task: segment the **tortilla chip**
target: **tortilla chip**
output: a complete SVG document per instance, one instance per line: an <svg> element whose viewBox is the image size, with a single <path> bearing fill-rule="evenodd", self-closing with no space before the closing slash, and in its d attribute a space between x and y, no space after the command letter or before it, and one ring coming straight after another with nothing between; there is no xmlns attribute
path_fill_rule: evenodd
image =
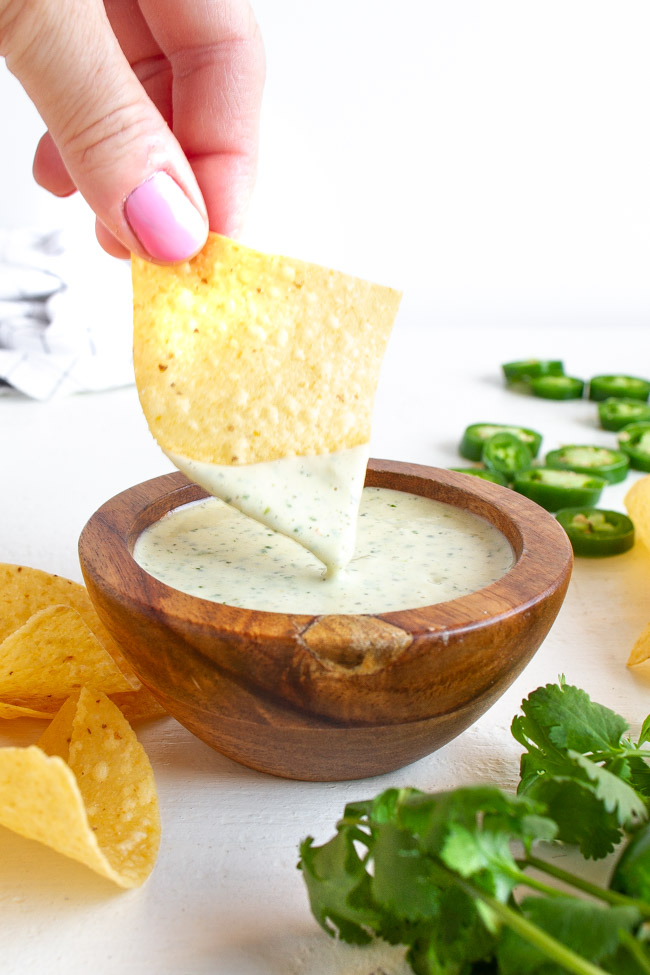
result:
<svg viewBox="0 0 650 975"><path fill-rule="evenodd" d="M134 724L164 717L169 717L169 713L165 710L144 686L139 689L107 695L112 702L118 707L130 724ZM51 721L54 713L48 710L38 710L29 707L0 702L0 719L11 720L26 718Z"/></svg>
<svg viewBox="0 0 650 975"><path fill-rule="evenodd" d="M35 613L0 644L0 700L40 711L54 713L71 694L82 686L96 687L108 694L133 691L131 685L110 656L85 623L77 611L65 605L54 605Z"/></svg>
<svg viewBox="0 0 650 975"><path fill-rule="evenodd" d="M641 633L635 642L630 653L627 663L627 667L638 667L644 664L650 664L650 622Z"/></svg>
<svg viewBox="0 0 650 975"><path fill-rule="evenodd" d="M138 688L140 684L117 644L99 618L84 586L63 577L26 566L0 563L0 642L25 623L34 614L55 605L64 605L75 609L87 626L114 660L133 688Z"/></svg>
<svg viewBox="0 0 650 975"><path fill-rule="evenodd" d="M160 841L160 817L152 769L144 751L119 709L100 693L83 689L63 706L35 747L0 749L0 823L22 835L41 842L83 863L122 887L140 886L153 869Z"/></svg>
<svg viewBox="0 0 650 975"><path fill-rule="evenodd" d="M625 494L624 503L630 517L634 524L637 540L641 540L650 554L650 475L638 479Z"/></svg>
<svg viewBox="0 0 650 975"><path fill-rule="evenodd" d="M4 702L0 702L0 719L11 720L19 718L28 718L50 720L52 719L52 713L48 711L41 711L29 707L10 704Z"/></svg>
<svg viewBox="0 0 650 975"><path fill-rule="evenodd" d="M172 266L157 265L132 257L134 301L134 369L141 404L152 433L164 451L202 462L224 465L251 464L285 457L325 454L369 442L371 414L381 362L400 298L400 293L326 268L285 257L265 255L212 233L203 251L190 262Z"/></svg>

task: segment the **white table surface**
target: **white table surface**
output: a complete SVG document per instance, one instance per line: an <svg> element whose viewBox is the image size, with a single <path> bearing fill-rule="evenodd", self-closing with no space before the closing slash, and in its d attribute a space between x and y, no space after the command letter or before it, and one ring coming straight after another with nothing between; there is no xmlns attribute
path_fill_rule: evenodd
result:
<svg viewBox="0 0 650 975"><path fill-rule="evenodd" d="M639 544L632 552L609 560L577 561L566 600L553 629L522 676L474 726L439 751L398 772L371 780L323 784L285 781L246 770L207 747L170 718L140 726L137 731L152 761L159 791L163 828L161 851L154 872L142 888L125 893L75 862L0 828L0 967L4 973L185 975L401 975L406 971L399 948L350 948L330 940L313 921L296 863L299 840L311 833L320 843L329 837L346 801L371 796L392 784L438 790L488 780L508 789L516 787L519 750L508 729L523 696L562 673L599 701L622 712L636 731L650 708L650 682L624 666L633 641L650 618L650 553ZM544 450L569 442L612 444L614 436L597 428L595 405L587 401L557 403L506 392L500 379L500 362L530 356L563 357L568 372L585 377L601 372L648 373L650 337L640 326L615 330L551 327L532 330L450 328L398 318L384 367L376 407L373 440L374 456L441 466L459 465L456 446L465 424L480 421L510 422L537 428L545 435ZM100 504L126 487L171 469L147 432L133 387L39 404L10 393L0 396L0 452L1 558L81 579L75 546L83 524ZM30 744L42 730L39 722L14 721L0 727L0 744ZM623 493L636 474L624 485L607 488L602 503L623 510Z"/></svg>

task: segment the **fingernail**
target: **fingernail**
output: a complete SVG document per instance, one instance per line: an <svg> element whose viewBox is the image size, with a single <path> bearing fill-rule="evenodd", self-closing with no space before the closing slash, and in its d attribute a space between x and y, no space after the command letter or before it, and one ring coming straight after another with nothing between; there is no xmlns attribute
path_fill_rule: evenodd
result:
<svg viewBox="0 0 650 975"><path fill-rule="evenodd" d="M132 191L125 203L125 213L130 226L142 246L152 258L166 262L174 262L188 259L201 249L207 238L207 226L205 220L180 187L167 173L162 171L156 173Z"/></svg>

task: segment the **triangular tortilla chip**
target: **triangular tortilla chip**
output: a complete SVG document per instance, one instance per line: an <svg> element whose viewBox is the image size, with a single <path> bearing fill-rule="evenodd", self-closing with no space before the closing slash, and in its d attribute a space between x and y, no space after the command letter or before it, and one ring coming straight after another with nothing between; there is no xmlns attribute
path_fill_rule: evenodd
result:
<svg viewBox="0 0 650 975"><path fill-rule="evenodd" d="M163 450L200 462L223 465L251 464L292 456L322 455L368 443L372 408L381 362L400 298L398 292L320 266L293 259L263 254L212 233L204 249L192 261L172 266L155 265L133 256L134 322L134 368L140 400L151 431Z"/></svg>
<svg viewBox="0 0 650 975"><path fill-rule="evenodd" d="M634 482L625 495L624 503L630 517L634 524L637 539L642 542L650 554L650 474Z"/></svg>
<svg viewBox="0 0 650 975"><path fill-rule="evenodd" d="M627 667L639 667L646 664L645 669L650 670L650 622L640 634L634 643L627 662Z"/></svg>
<svg viewBox="0 0 650 975"><path fill-rule="evenodd" d="M105 693L132 692L132 686L99 641L87 626L77 611L68 606L54 605L35 613L0 644L0 700L37 710L55 712L68 697L82 686L96 687Z"/></svg>
<svg viewBox="0 0 650 975"><path fill-rule="evenodd" d="M33 709L33 708L0 702L0 719L8 720L12 720L20 718L29 718L52 721L52 713L48 711Z"/></svg>
<svg viewBox="0 0 650 975"><path fill-rule="evenodd" d="M100 693L83 689L63 706L35 747L0 749L0 824L82 862L122 887L133 887L141 884L153 869L160 841L160 819L153 773L145 752L118 708Z"/></svg>

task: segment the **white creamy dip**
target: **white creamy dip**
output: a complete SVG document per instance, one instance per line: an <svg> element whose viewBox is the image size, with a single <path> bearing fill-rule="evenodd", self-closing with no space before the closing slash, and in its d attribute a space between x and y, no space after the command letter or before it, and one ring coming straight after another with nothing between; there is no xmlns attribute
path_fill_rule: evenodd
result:
<svg viewBox="0 0 650 975"><path fill-rule="evenodd" d="M263 525L288 536L308 549L326 566L330 575L335 574L348 563L354 553L358 512L364 483L370 445L363 445L323 455L284 457L272 461L241 465L218 465L200 462L172 453L166 453L176 467L214 496L226 502Z"/></svg>
<svg viewBox="0 0 650 975"><path fill-rule="evenodd" d="M363 488L355 553L345 570L326 578L317 558L285 536L271 530L215 498L177 508L144 531L135 543L134 558L143 569L169 586L202 598L249 609L312 615L339 613L376 613L423 606L459 597L488 585L503 576L513 564L513 552L506 538L491 524L452 505L385 488Z"/></svg>

